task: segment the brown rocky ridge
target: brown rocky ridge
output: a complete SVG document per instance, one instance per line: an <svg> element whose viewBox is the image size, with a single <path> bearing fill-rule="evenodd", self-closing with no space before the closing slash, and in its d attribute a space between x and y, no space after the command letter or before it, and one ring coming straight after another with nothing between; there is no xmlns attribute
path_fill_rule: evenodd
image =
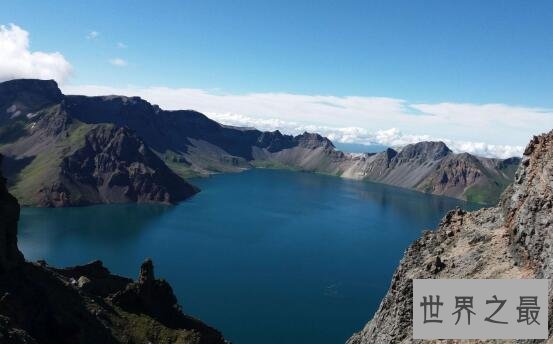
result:
<svg viewBox="0 0 553 344"><path fill-rule="evenodd" d="M516 172L514 182L502 195L498 206L470 212L457 209L448 213L435 231L427 231L407 249L392 279L390 287L374 316L360 332L354 334L346 343L351 344L364 344L413 343L426 342L412 340L412 280L431 278L478 278L482 279L525 278L542 278L551 279L553 271L553 130L548 133L533 137L525 150L521 165ZM512 341L490 341L497 343L538 343L553 342L553 312L549 312L549 340L539 341L524 340ZM549 290L549 306L553 305L553 292ZM478 341L461 341L466 344ZM446 343L454 343L457 341L442 341Z"/></svg>
<svg viewBox="0 0 553 344"><path fill-rule="evenodd" d="M220 344L227 343L218 331L183 313L169 283L154 277L152 261L148 260L143 264L137 281L111 274L99 260L86 265L60 269L49 266L44 262L31 263L25 261L17 246L17 226L20 210L17 200L6 191L6 180L0 176L0 343L15 344L111 343L161 343Z"/></svg>

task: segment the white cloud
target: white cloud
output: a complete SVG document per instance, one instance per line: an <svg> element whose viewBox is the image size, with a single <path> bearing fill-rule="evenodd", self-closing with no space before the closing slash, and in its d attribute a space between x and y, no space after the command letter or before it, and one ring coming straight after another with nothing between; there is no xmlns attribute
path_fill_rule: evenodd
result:
<svg viewBox="0 0 553 344"><path fill-rule="evenodd" d="M397 146L424 140L441 140L447 143L453 151L463 151L485 156L506 157L520 154L533 135L553 129L553 109L548 109L497 104L473 104L455 103L415 104L401 99L381 97L345 97L275 93L229 94L198 89L155 87L130 87L119 88L81 85L64 87L65 93L90 95L113 94L139 96L166 109L193 109L207 114L224 124L255 127L266 130L277 130L294 134L304 130L319 132L338 142L374 144L375 143Z"/></svg>
<svg viewBox="0 0 553 344"><path fill-rule="evenodd" d="M18 78L54 79L61 83L70 75L72 68L68 61L58 52L53 52L49 53L40 51L32 52L29 49L29 33L16 25L12 24L7 26L3 25L0 26L0 81Z"/></svg>
<svg viewBox="0 0 553 344"><path fill-rule="evenodd" d="M516 156L522 156L524 148L523 146L503 145L495 145L482 142L461 141L453 140L443 137L432 137L428 135L408 135L404 134L396 128L392 128L387 130L380 130L375 133L375 142L381 144L394 147L399 147L422 141L442 141L453 151L457 153L464 152L486 157L505 158Z"/></svg>
<svg viewBox="0 0 553 344"><path fill-rule="evenodd" d="M90 31L86 36L87 39L91 40L95 40L100 34L99 32L95 31Z"/></svg>
<svg viewBox="0 0 553 344"><path fill-rule="evenodd" d="M119 58L114 58L109 60L109 63L115 66L122 67L123 67L127 66L127 62L123 59Z"/></svg>
<svg viewBox="0 0 553 344"><path fill-rule="evenodd" d="M125 43L122 42L118 42L116 45L117 48L124 49L128 47Z"/></svg>
<svg viewBox="0 0 553 344"><path fill-rule="evenodd" d="M480 156L499 158L507 158L515 156L521 156L524 149L524 146L497 145L493 145L482 142L458 141L449 139L442 137L434 137L427 135L414 135L404 134L396 128L393 128L371 132L365 129L358 127L333 127L310 125L301 125L296 122L287 122L277 119L258 119L236 114L226 114L206 113L209 117L223 124L242 127L253 127L262 130L273 131L277 129L285 133L297 135L305 131L312 132L316 132L327 137L334 142L347 143L355 143L368 145L372 145L376 144L399 148L409 144L425 141L442 141L453 151L457 153L466 152Z"/></svg>

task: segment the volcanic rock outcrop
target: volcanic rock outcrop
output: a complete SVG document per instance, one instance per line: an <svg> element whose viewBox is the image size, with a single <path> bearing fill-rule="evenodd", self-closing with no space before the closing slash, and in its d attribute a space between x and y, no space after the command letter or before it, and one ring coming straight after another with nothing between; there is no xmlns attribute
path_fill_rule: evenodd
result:
<svg viewBox="0 0 553 344"><path fill-rule="evenodd" d="M405 254L393 276L390 287L373 318L361 331L355 334L348 340L347 344L379 344L423 342L412 340L412 279L437 278L544 278L551 279L553 271L553 131L534 137L525 150L521 164L516 173L514 183L502 194L499 206L468 212L458 209L450 212L444 218L436 231L427 231L406 250ZM550 340L553 340L553 312L549 316ZM548 341L521 341L514 342L523 343L539 343ZM549 305L553 304L553 293L550 289Z"/></svg>
<svg viewBox="0 0 553 344"><path fill-rule="evenodd" d="M197 188L187 183L170 170L134 133L125 127L103 126L97 126L89 131L85 136L84 146L65 156L61 162L58 181L50 186L39 190L38 206L72 206L99 203L154 202L171 204L180 201L197 192Z"/></svg>

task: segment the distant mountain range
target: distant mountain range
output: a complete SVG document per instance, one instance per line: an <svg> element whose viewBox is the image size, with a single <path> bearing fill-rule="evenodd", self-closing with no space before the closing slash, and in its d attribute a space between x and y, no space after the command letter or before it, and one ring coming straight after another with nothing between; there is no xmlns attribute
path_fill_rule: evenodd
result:
<svg viewBox="0 0 553 344"><path fill-rule="evenodd" d="M520 159L493 159L477 157L466 153L454 154L443 142L423 142L407 146L398 151L389 148L380 153L352 154L338 151L330 140L317 134L307 133L296 136L284 135L278 131L264 132L249 128L238 128L221 125L198 112L189 110L166 111L138 97L110 96L91 97L62 94L55 82L50 80L19 79L0 83L0 152L6 156L5 164L11 192L25 205L58 207L101 203L144 202L176 203L196 193L198 189L186 182L185 178L219 172L235 172L254 167L284 168L329 174L342 177L383 183L439 195L444 195L474 202L491 204L496 202L499 195L512 180Z"/></svg>

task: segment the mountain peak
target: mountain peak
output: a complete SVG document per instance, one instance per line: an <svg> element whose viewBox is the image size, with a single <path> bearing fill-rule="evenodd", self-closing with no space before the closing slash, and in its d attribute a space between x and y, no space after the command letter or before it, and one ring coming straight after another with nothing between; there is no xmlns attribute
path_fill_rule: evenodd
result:
<svg viewBox="0 0 553 344"><path fill-rule="evenodd" d="M54 80L28 79L12 79L14 80L5 81L0 83L0 95L7 93L25 92L28 93L39 93L45 95L49 95L57 99L61 99L62 95L61 91L58 86L57 82Z"/></svg>
<svg viewBox="0 0 553 344"><path fill-rule="evenodd" d="M327 138L320 135L316 133L310 133L306 131L304 133L297 136L295 138L300 144L308 148L324 147L327 148L335 148L334 144Z"/></svg>
<svg viewBox="0 0 553 344"><path fill-rule="evenodd" d="M399 153L401 156L410 158L417 157L422 157L429 158L433 160L437 160L442 158L452 153L452 152L443 141L422 141L417 143L408 145L403 148Z"/></svg>
<svg viewBox="0 0 553 344"><path fill-rule="evenodd" d="M6 113L11 116L15 114L19 111L20 113L33 111L46 105L60 102L64 98L55 80L21 79L15 79L0 83L0 105L0 117Z"/></svg>

